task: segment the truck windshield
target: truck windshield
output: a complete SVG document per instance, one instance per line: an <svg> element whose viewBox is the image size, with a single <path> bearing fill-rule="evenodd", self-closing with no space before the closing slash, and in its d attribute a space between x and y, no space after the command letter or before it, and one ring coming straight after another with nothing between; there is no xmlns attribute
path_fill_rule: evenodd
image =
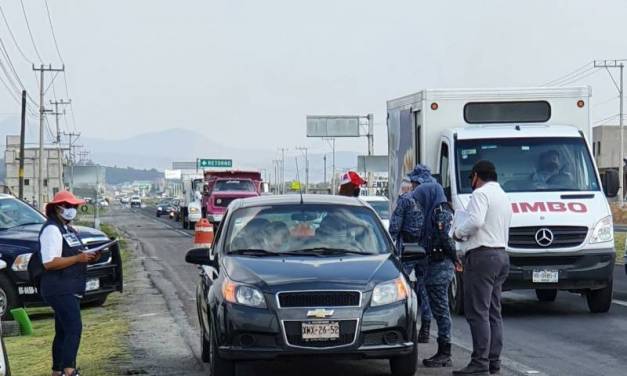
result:
<svg viewBox="0 0 627 376"><path fill-rule="evenodd" d="M255 188L252 182L248 180L220 180L215 183L214 191L239 191L254 192Z"/></svg>
<svg viewBox="0 0 627 376"><path fill-rule="evenodd" d="M34 209L19 200L11 198L0 199L0 231L29 224L40 224L45 222L45 217Z"/></svg>
<svg viewBox="0 0 627 376"><path fill-rule="evenodd" d="M518 139L482 139L457 141L456 149L457 180L459 193L472 193L471 182L469 177L473 166L479 160L489 160L496 166L498 181L506 192L567 191L598 191L600 187L596 175L584 138L522 138Z"/></svg>

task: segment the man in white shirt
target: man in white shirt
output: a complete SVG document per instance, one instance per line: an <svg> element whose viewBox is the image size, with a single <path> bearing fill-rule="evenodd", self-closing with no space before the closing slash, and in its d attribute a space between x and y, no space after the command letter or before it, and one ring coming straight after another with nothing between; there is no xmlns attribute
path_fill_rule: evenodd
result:
<svg viewBox="0 0 627 376"><path fill-rule="evenodd" d="M510 220L512 215L511 204L505 193L497 182L497 175L494 165L488 161L479 161L474 166L470 176L473 192L464 217L455 227L454 236L456 240L461 241L464 257L463 287L464 291L464 307L466 318L470 326L473 342L472 360L468 366L452 373L455 375L481 375L494 374L500 372L500 355L503 343L502 336L501 298L502 286L509 272L509 258L505 250L508 241Z"/></svg>

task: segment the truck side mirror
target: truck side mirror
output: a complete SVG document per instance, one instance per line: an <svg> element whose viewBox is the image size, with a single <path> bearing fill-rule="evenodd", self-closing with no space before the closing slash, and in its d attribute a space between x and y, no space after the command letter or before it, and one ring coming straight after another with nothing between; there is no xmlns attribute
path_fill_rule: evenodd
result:
<svg viewBox="0 0 627 376"><path fill-rule="evenodd" d="M618 171L611 169L605 171L601 176L601 181L604 193L607 197L612 198L617 196L620 184L619 180Z"/></svg>

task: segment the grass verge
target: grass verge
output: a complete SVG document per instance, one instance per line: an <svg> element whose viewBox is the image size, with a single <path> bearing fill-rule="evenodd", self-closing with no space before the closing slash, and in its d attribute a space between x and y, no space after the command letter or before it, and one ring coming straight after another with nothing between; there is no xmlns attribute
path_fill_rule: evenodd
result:
<svg viewBox="0 0 627 376"><path fill-rule="evenodd" d="M621 232L615 232L614 235L614 239L616 254L616 262L621 264L624 262L625 246L625 242L627 233Z"/></svg>
<svg viewBox="0 0 627 376"><path fill-rule="evenodd" d="M127 337L129 330L128 321L123 309L124 299L120 293L114 293L108 296L107 302L101 307L93 308L86 308L81 311L83 324L83 331L78 359L78 365L84 373L93 376L104 376L121 374L120 366L130 359ZM51 364L51 347L54 334L54 322L52 310L48 308L33 308L27 310L33 324L34 335L26 336L5 338L11 368L13 376L50 376ZM121 250L123 260L128 260L129 256L124 240L112 225L103 225L102 230L109 235L121 239Z"/></svg>

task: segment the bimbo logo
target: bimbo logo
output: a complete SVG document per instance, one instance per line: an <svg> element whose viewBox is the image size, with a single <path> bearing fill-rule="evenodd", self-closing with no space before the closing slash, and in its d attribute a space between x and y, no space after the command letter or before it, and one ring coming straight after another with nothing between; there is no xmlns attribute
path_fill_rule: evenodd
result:
<svg viewBox="0 0 627 376"><path fill-rule="evenodd" d="M570 202L566 203L562 202L535 202L531 203L527 202L521 202L517 203L511 203L513 213L535 213L548 212L557 213L561 212L584 213L588 212L586 204L578 202Z"/></svg>

